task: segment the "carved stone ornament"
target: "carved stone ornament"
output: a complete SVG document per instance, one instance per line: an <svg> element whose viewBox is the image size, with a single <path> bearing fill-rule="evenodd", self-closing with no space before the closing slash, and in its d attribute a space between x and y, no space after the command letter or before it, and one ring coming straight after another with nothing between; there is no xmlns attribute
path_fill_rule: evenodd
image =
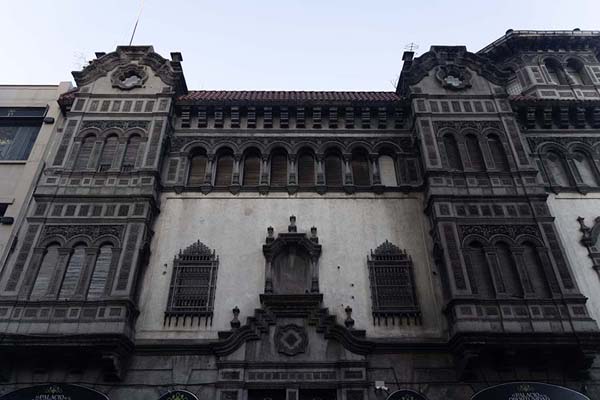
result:
<svg viewBox="0 0 600 400"><path fill-rule="evenodd" d="M141 66L133 64L130 64L118 67L115 72L111 75L111 82L113 87L116 87L122 90L129 90L138 87L142 87L148 77L148 75L145 68Z"/></svg>
<svg viewBox="0 0 600 400"><path fill-rule="evenodd" d="M470 88L472 75L465 67L454 64L448 64L446 65L442 65L437 68L435 76L444 88L452 90L460 90Z"/></svg>
<svg viewBox="0 0 600 400"><path fill-rule="evenodd" d="M124 225L46 225L43 232L42 241L49 237L56 236L60 236L68 240L75 236L82 235L88 236L93 240L105 235L110 235L121 239L123 235Z"/></svg>
<svg viewBox="0 0 600 400"><path fill-rule="evenodd" d="M300 353L305 353L308 343L308 338L305 330L303 327L293 324L289 324L284 326L276 328L275 337L275 344L278 352L290 356L294 356Z"/></svg>

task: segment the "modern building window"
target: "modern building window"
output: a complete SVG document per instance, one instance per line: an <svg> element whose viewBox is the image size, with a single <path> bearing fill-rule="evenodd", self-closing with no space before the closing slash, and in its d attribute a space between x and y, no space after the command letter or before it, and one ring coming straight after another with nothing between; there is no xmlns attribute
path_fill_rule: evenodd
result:
<svg viewBox="0 0 600 400"><path fill-rule="evenodd" d="M271 186L286 186L288 182L288 160L287 153L283 150L279 149L274 151L271 156L270 169L270 178Z"/></svg>
<svg viewBox="0 0 600 400"><path fill-rule="evenodd" d="M369 161L367 155L362 151L357 151L352 154L352 161L351 161L354 185L359 186L366 186L370 185L370 174Z"/></svg>
<svg viewBox="0 0 600 400"><path fill-rule="evenodd" d="M243 177L242 184L245 186L258 186L260 182L260 178L261 160L260 155L256 150L251 150L246 153L244 158L243 169Z"/></svg>
<svg viewBox="0 0 600 400"><path fill-rule="evenodd" d="M315 185L315 163L313 155L305 151L306 152L302 152L298 158L298 183L300 187L310 187Z"/></svg>
<svg viewBox="0 0 600 400"><path fill-rule="evenodd" d="M79 170L87 168L94 145L96 137L92 135L84 138L79 149L76 160L75 165L75 169Z"/></svg>
<svg viewBox="0 0 600 400"><path fill-rule="evenodd" d="M81 244L75 246L71 255L62 283L59 295L59 300L64 300L68 299L74 295L80 279L80 276L85 264L86 252L86 246Z"/></svg>
<svg viewBox="0 0 600 400"><path fill-rule="evenodd" d="M111 168L114 160L119 140L117 136L114 135L107 138L105 142L103 147L102 152L100 159L100 163L99 167L100 171L105 171Z"/></svg>
<svg viewBox="0 0 600 400"><path fill-rule="evenodd" d="M167 306L165 314L165 321L175 318L176 322L180 319L212 316L213 310L217 276L219 262L215 252L199 241L180 251L179 254L175 257L173 267Z"/></svg>
<svg viewBox="0 0 600 400"><path fill-rule="evenodd" d="M391 156L387 155L382 155L378 157L380 177L381 179L381 184L387 186L398 186L395 164L394 160Z"/></svg>
<svg viewBox="0 0 600 400"><path fill-rule="evenodd" d="M215 178L215 186L226 187L230 186L232 181L233 161L233 157L232 153L228 151L225 151L218 155L217 162Z"/></svg>
<svg viewBox="0 0 600 400"><path fill-rule="evenodd" d="M205 179L207 162L207 157L203 154L194 154L190 160L189 174L188 179L188 185L193 186L198 186L203 184Z"/></svg>
<svg viewBox="0 0 600 400"><path fill-rule="evenodd" d="M342 164L341 156L331 153L325 156L325 178L327 186L332 187L340 187L343 185Z"/></svg>
<svg viewBox="0 0 600 400"><path fill-rule="evenodd" d="M454 136L448 134L443 137L443 141L444 145L449 168L455 170L463 170L460 153Z"/></svg>
<svg viewBox="0 0 600 400"><path fill-rule="evenodd" d="M98 299L102 297L105 291L113 254L113 246L108 244L100 247L90 284L87 297L89 299Z"/></svg>
<svg viewBox="0 0 600 400"><path fill-rule="evenodd" d="M382 318L394 317L420 319L420 314L416 296L412 260L405 252L387 240L373 251L368 259L368 263L373 315L376 323Z"/></svg>
<svg viewBox="0 0 600 400"><path fill-rule="evenodd" d="M0 107L0 160L27 160L40 130L43 118L46 113L46 107L33 107L29 108L23 107Z"/></svg>
<svg viewBox="0 0 600 400"><path fill-rule="evenodd" d="M503 145L498 136L494 135L488 135L488 144L491 156L494 162L495 168L501 171L509 171L509 165Z"/></svg>
<svg viewBox="0 0 600 400"><path fill-rule="evenodd" d="M466 146L470 161L472 169L478 171L483 171L485 166L483 156L480 148L478 138L474 135L469 135L471 134L465 136L465 140Z"/></svg>
<svg viewBox="0 0 600 400"><path fill-rule="evenodd" d="M52 243L45 249L45 253L34 284L31 294L31 299L40 299L46 295L51 281L55 273L59 256L58 250L60 246L56 243Z"/></svg>

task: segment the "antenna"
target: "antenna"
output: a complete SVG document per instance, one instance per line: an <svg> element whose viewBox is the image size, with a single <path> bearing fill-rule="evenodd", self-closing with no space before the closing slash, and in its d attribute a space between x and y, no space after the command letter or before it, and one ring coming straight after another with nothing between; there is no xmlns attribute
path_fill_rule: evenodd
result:
<svg viewBox="0 0 600 400"><path fill-rule="evenodd" d="M133 30L129 44L131 47L134 36L135 35L139 20L140 19L144 3L144 0L141 0L140 8Z"/></svg>
<svg viewBox="0 0 600 400"><path fill-rule="evenodd" d="M415 42L411 42L404 47L405 50L413 52L419 48L418 44L414 43Z"/></svg>

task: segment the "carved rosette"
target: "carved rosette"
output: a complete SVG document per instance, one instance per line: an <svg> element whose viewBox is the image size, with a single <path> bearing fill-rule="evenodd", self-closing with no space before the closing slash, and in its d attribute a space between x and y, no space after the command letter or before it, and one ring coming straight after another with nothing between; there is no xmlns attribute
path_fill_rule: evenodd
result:
<svg viewBox="0 0 600 400"><path fill-rule="evenodd" d="M275 344L278 352L290 356L294 356L300 353L305 353L308 343L308 338L304 327L293 324L289 324L284 326L277 326L275 333Z"/></svg>
<svg viewBox="0 0 600 400"><path fill-rule="evenodd" d="M452 64L449 64L443 65L437 67L435 75L444 88L452 90L463 90L471 87L471 82L472 74L463 66Z"/></svg>
<svg viewBox="0 0 600 400"><path fill-rule="evenodd" d="M146 70L144 67L134 64L130 64L118 67L111 76L111 82L113 87L116 87L122 90L130 90L137 87L142 87L148 77Z"/></svg>

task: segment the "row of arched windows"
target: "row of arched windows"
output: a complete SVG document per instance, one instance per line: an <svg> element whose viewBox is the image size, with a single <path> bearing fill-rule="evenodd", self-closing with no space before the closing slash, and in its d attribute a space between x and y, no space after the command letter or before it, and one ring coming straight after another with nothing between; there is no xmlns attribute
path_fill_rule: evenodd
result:
<svg viewBox="0 0 600 400"><path fill-rule="evenodd" d="M473 241L465 248L465 260L473 294L486 299L501 297L516 298L523 298L526 293L528 297L543 298L552 298L548 280L536 246L531 242L525 242L514 248L502 241L496 242L492 247L486 247L478 241ZM518 263L522 266L522 274L519 273Z"/></svg>
<svg viewBox="0 0 600 400"><path fill-rule="evenodd" d="M508 159L502 142L496 134L490 134L486 136L485 140L482 144L476 134L467 134L461 137L463 144L464 151L461 151L455 136L449 133L442 136L442 141L445 151L447 161L447 165L449 169L462 171L466 168L476 171L483 171L489 169L493 169L501 171L509 171L510 167ZM487 162L482 152L481 144L488 147L490 158Z"/></svg>
<svg viewBox="0 0 600 400"><path fill-rule="evenodd" d="M322 159L306 149L292 159L284 149L280 148L271 152L267 157L263 157L257 149L249 149L240 157L236 158L230 149L223 149L211 160L203 150L195 150L188 161L187 186L197 186L208 183L218 187L226 187L234 183L250 187L266 184L272 187L284 187L290 184L296 184L300 187L313 187L318 184L326 185L330 187L341 187L347 184L366 187L375 184L381 184L387 186L398 186L399 182L395 156L386 153L371 157L364 151L358 150L345 157L340 153L334 151L326 152Z"/></svg>
<svg viewBox="0 0 600 400"><path fill-rule="evenodd" d="M600 174L592 158L586 153L578 149L567 154L561 151L554 149L550 149L540 155L542 162L545 177L550 186L563 187L573 187L577 186L598 187L600 180Z"/></svg>
<svg viewBox="0 0 600 400"><path fill-rule="evenodd" d="M98 248L91 249L83 242L77 243L71 248L64 248L57 241L46 246L30 295L31 300L39 300L51 298L61 300L73 299L79 288L85 299L94 300L104 297L111 265L113 260L114 246L110 243L104 243ZM93 271L88 282L82 282L87 263L93 264Z"/></svg>
<svg viewBox="0 0 600 400"><path fill-rule="evenodd" d="M82 141L76 156L74 166L76 170L92 169L100 171L106 171L112 168L115 169L132 170L136 163L142 140L139 135L134 135L130 136L125 145L125 149L121 158L117 160L117 152L121 139L116 135L111 135L102 141L98 141L95 135L88 135ZM91 159L95 146L101 146L100 155L97 163Z"/></svg>
<svg viewBox="0 0 600 400"><path fill-rule="evenodd" d="M576 85L591 85L593 82L586 72L584 64L580 60L573 58L569 58L564 64L553 58L546 58L543 63L546 71L547 71L550 83L561 85L567 85L571 84Z"/></svg>

